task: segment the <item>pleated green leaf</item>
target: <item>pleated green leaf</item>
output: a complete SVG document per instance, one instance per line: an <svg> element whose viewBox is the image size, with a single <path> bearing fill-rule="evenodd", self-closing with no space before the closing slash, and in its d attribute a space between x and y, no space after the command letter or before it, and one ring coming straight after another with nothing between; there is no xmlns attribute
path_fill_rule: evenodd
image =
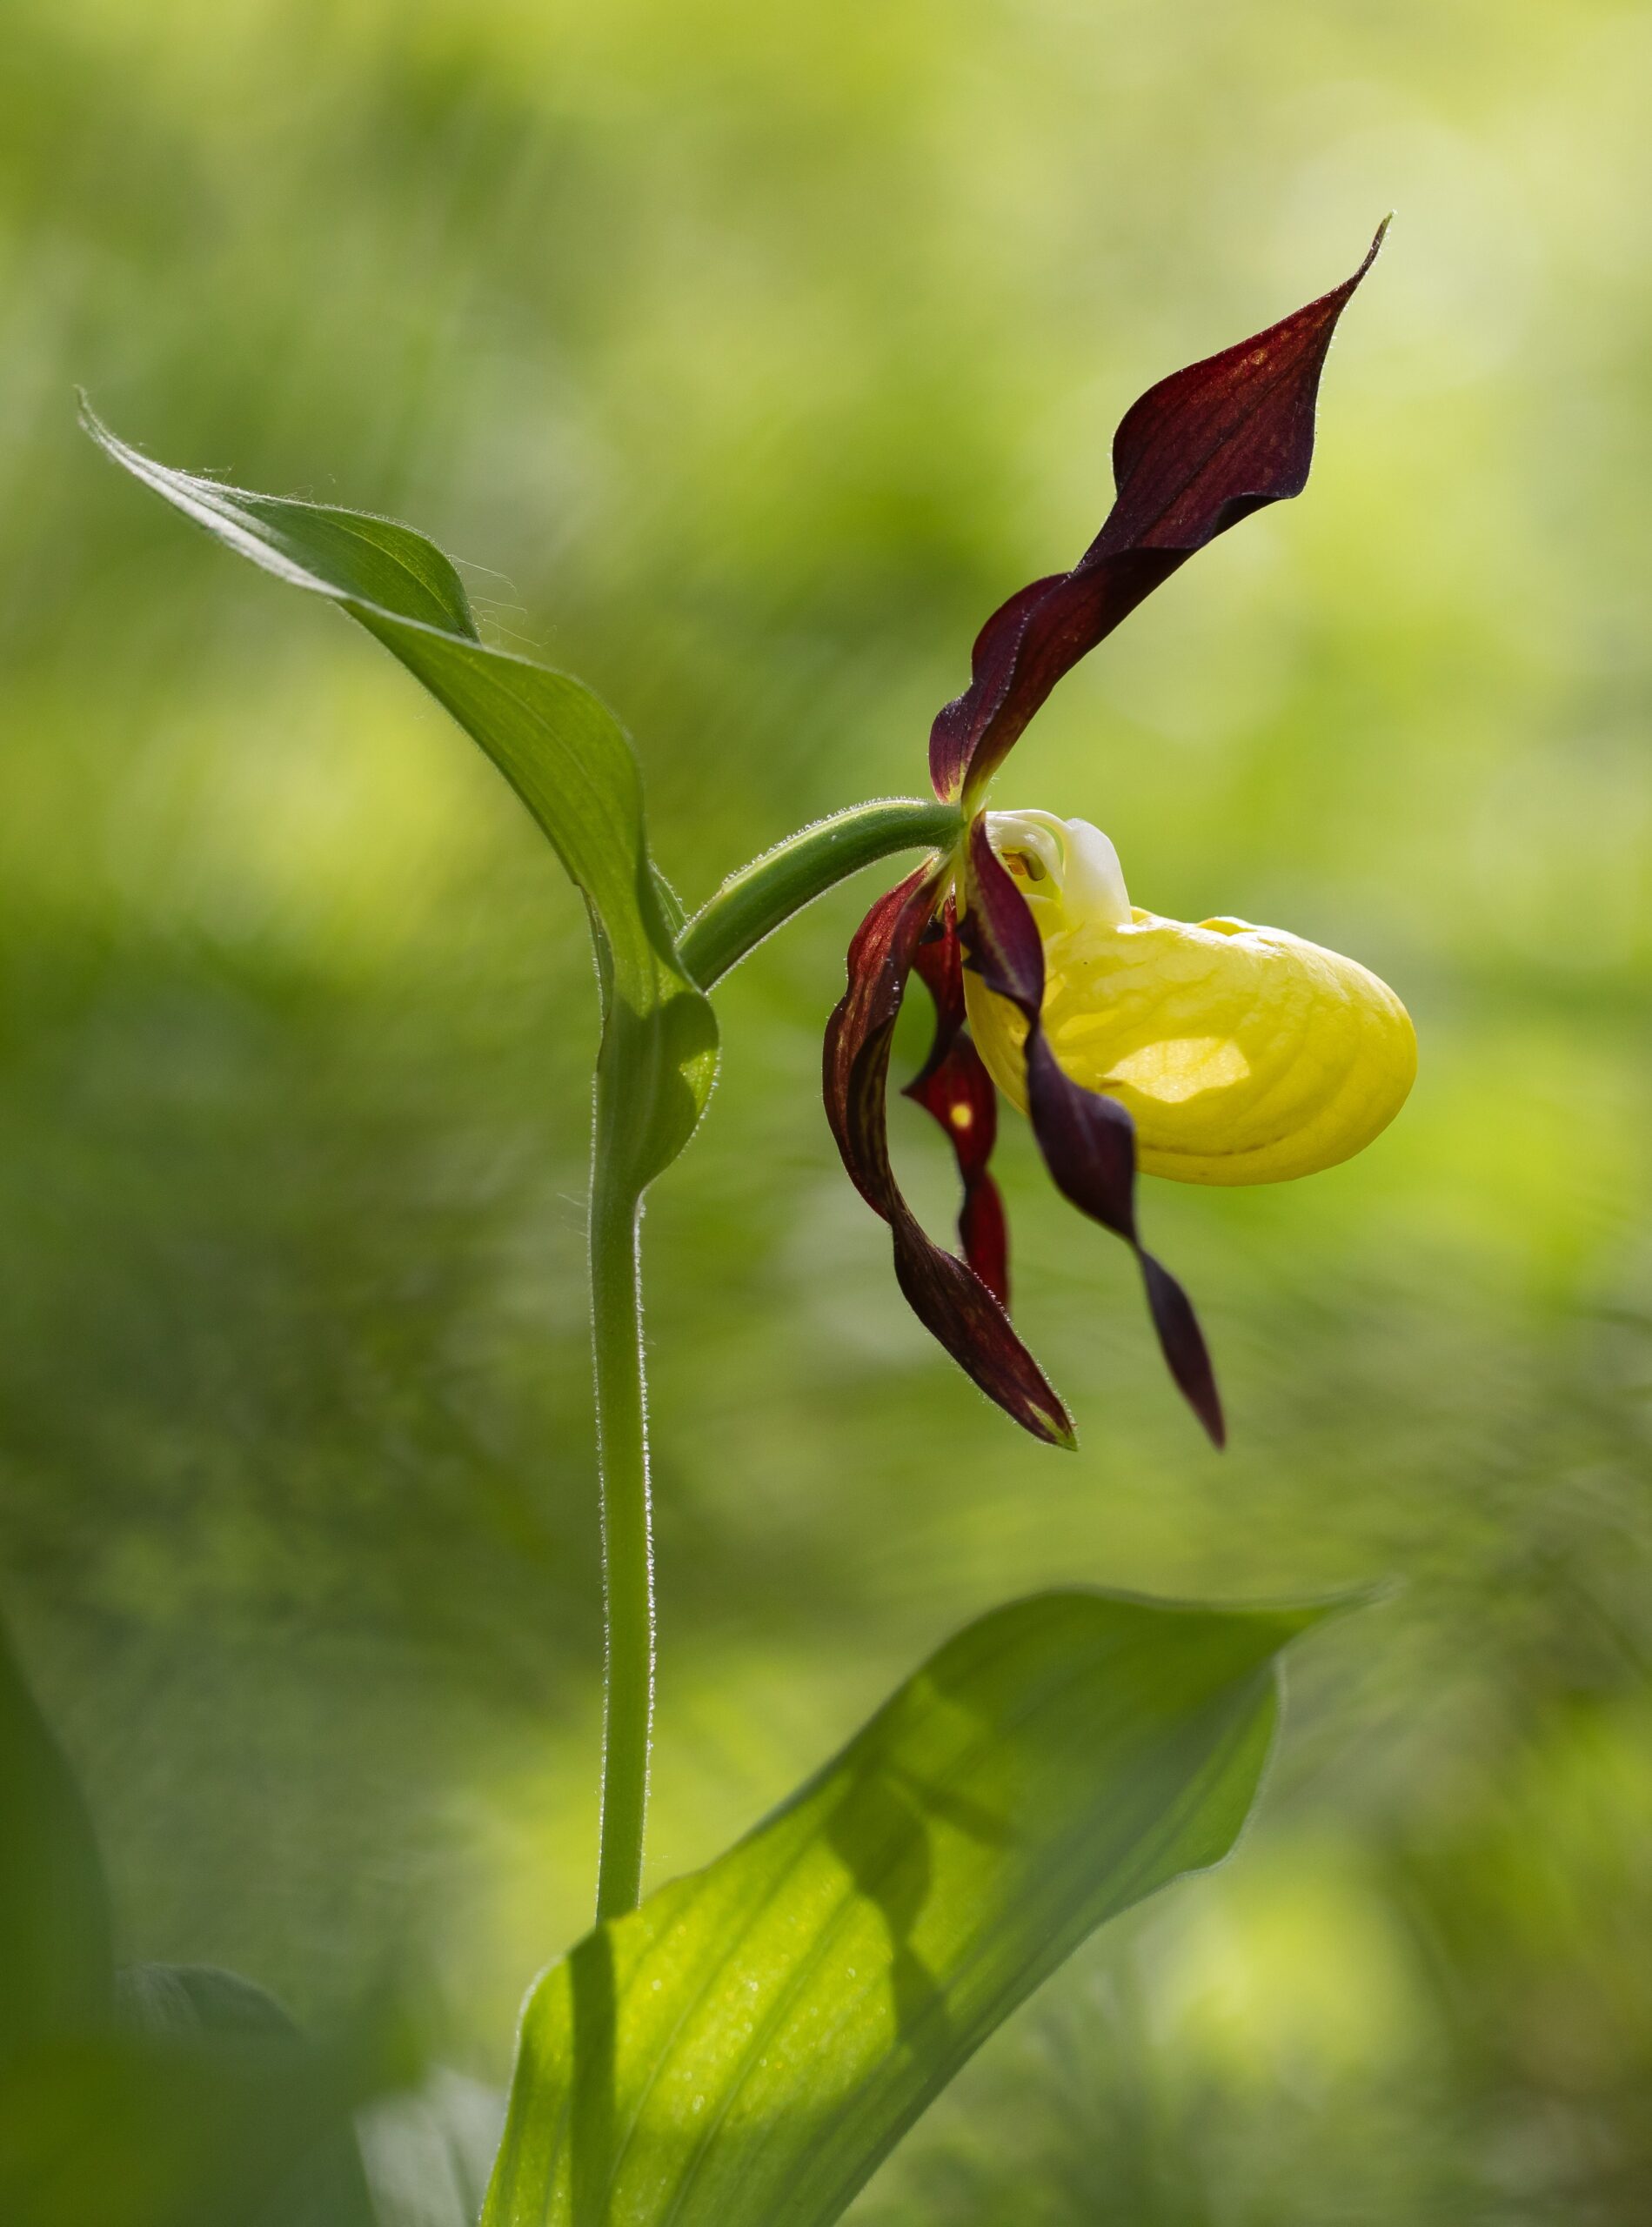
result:
<svg viewBox="0 0 1652 2227"><path fill-rule="evenodd" d="M990 1614L944 1646L816 1778L719 1860L588 1936L537 1984L525 2015L504 2140L484 2217L485 2227L818 2227L837 2217L896 2141L988 2034L1100 1923L1184 1872L1215 1863L1232 1847L1254 1796L1276 1722L1276 1652L1322 1611L1215 1611L1076 1590L1043 1595Z"/></svg>
<svg viewBox="0 0 1652 2227"><path fill-rule="evenodd" d="M648 853L640 775L626 734L608 708L579 681L480 642L459 575L445 555L410 528L363 513L246 492L158 465L119 440L85 409L86 429L122 467L230 547L289 584L330 598L390 649L481 746L527 806L587 901L596 940L605 1008L604 1066L611 1078L608 1159L613 1180L637 1192L680 1152L703 1110L715 1073L717 1038L710 1004L677 961L674 934L681 919Z"/></svg>

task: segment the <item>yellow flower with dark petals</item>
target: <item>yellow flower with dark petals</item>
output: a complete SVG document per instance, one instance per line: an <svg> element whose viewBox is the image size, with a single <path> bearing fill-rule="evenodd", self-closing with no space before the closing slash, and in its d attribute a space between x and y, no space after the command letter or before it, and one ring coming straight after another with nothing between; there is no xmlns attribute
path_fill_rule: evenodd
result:
<svg viewBox="0 0 1652 2227"><path fill-rule="evenodd" d="M1038 812L989 813L991 842L1015 879L1038 926L1047 966L1041 1027L1060 1066L1074 1083L1119 1100L1135 1120L1139 1167L1146 1173L1207 1185L1286 1180L1330 1167L1364 1148L1400 1111L1416 1073L1416 1037L1404 1006L1388 986L1360 964L1283 930L1225 917L1184 924L1131 906L1114 845L1099 828ZM1014 1006L966 973L965 985L972 1034L994 1082L1025 1113L1024 1020Z"/></svg>

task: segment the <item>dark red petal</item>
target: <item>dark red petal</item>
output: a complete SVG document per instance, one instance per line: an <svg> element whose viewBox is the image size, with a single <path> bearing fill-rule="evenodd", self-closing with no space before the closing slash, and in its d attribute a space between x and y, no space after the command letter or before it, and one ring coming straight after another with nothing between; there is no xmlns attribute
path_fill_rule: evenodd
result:
<svg viewBox="0 0 1652 2227"><path fill-rule="evenodd" d="M898 1282L918 1317L987 1395L1033 1435L1050 1442L1073 1445L1072 1425L1060 1401L1011 1328L1003 1307L973 1267L931 1241L913 1216L894 1180L887 1150L886 1095L891 1044L904 990L938 894L941 870L932 861L878 900L858 930L848 953L848 986L826 1031L823 1092L827 1115L846 1169L866 1201L891 1227Z"/></svg>
<svg viewBox="0 0 1652 2227"><path fill-rule="evenodd" d="M886 1219L900 1194L888 1161L885 1100L890 1043L918 941L934 909L938 876L930 861L878 899L855 933L846 957L847 989L827 1024L824 1050L823 1094L826 1114L846 1171L868 1204Z"/></svg>
<svg viewBox="0 0 1652 2227"><path fill-rule="evenodd" d="M1337 319L1374 259L1383 236L1380 230L1362 264L1347 281L1262 332L1168 377L1140 398L1120 423L1114 444L1116 500L1094 542L1072 572L1033 583L1008 599L984 626L974 646L970 687L940 713L932 730L929 766L937 796L949 799L987 779L1059 680L1194 552L1255 509L1300 494L1309 473L1319 381Z"/></svg>
<svg viewBox="0 0 1652 2227"><path fill-rule="evenodd" d="M1039 1027L1045 983L1043 947L1030 909L992 846L985 814L977 814L969 826L965 856L967 912L960 929L966 958L987 988L1015 1005L1033 1031Z"/></svg>
<svg viewBox="0 0 1652 2227"><path fill-rule="evenodd" d="M966 1263L1007 1314L1009 1303L1009 1255L1007 1222L1001 1195L994 1179L984 1171L967 1181L959 1218L959 1229Z"/></svg>
<svg viewBox="0 0 1652 2227"><path fill-rule="evenodd" d="M933 724L929 746L930 770L935 793L944 800L959 794L981 719L1003 696L1013 671L1017 649L1027 622L1046 598L1062 585L1067 575L1057 573L1033 581L1013 594L987 619L973 645L970 688L942 708Z"/></svg>
<svg viewBox="0 0 1652 2227"><path fill-rule="evenodd" d="M937 1005L937 1033L923 1067L901 1093L926 1109L946 1135L953 1149L964 1190L958 1227L966 1261L1007 1312L1008 1305L1007 1227L1001 1199L988 1168L997 1134L997 1091L966 1031L961 959L951 899L942 920L933 924L916 950L916 966Z"/></svg>
<svg viewBox="0 0 1652 2227"><path fill-rule="evenodd" d="M1388 226L1384 220L1359 268L1347 281L1254 337L1167 377L1141 396L1121 420L1114 442L1116 502L1090 554L1098 556L1127 547L1195 549L1262 505L1298 496L1306 485L1311 465L1319 382L1337 320L1376 257Z"/></svg>
<svg viewBox="0 0 1652 2227"><path fill-rule="evenodd" d="M977 816L970 830L966 868L967 910L961 932L969 959L988 987L1013 1001L1028 1024L1026 1053L1029 1118L1053 1180L1067 1200L1132 1247L1141 1269L1155 1330L1172 1376L1217 1447L1225 1442L1225 1426L1209 1354L1191 1303L1180 1285L1140 1244L1135 1214L1135 1141L1133 1119L1120 1101L1076 1085L1061 1068L1040 1026L1045 974L1042 948L1029 906L991 847L984 816Z"/></svg>
<svg viewBox="0 0 1652 2227"><path fill-rule="evenodd" d="M1181 1285L1153 1254L1138 1246L1137 1255L1142 1272L1151 1313L1162 1353L1174 1381L1218 1450L1225 1447L1227 1435L1224 1413L1209 1352L1191 1301Z"/></svg>
<svg viewBox="0 0 1652 2227"><path fill-rule="evenodd" d="M1068 1200L1132 1246L1143 1275L1152 1317L1169 1373L1217 1447L1225 1444L1225 1425L1211 1360L1191 1301L1180 1284L1140 1243L1134 1214L1135 1147L1134 1121L1122 1104L1073 1082L1060 1067L1040 1030L1029 1036L1028 1107L1030 1120L1053 1179Z"/></svg>
<svg viewBox="0 0 1652 2227"><path fill-rule="evenodd" d="M940 913L932 920L919 944L914 959L915 968L930 993L936 1007L936 1032L922 1070L904 1094L910 1095L947 1057L958 1035L966 1026L967 1010L963 981L962 952L957 933L955 899L949 895Z"/></svg>
<svg viewBox="0 0 1652 2227"><path fill-rule="evenodd" d="M1124 553L1053 579L1036 599L1024 589L988 621L978 639L970 687L938 714L930 738L930 772L936 796L950 801L969 786L978 788L999 766L1060 679L1192 553L1154 551Z"/></svg>
<svg viewBox="0 0 1652 2227"><path fill-rule="evenodd" d="M954 1255L931 1242L905 1208L892 1222L895 1271L901 1290L918 1317L984 1393L1037 1439L1071 1448L1076 1444L1071 1421L1056 1394L1013 1332L1002 1308L972 1269Z"/></svg>
<svg viewBox="0 0 1652 2227"><path fill-rule="evenodd" d="M1008 1307L1007 1233L1002 1203L987 1165L997 1137L996 1090L970 1039L960 1034L940 1066L906 1087L903 1094L924 1107L946 1134L953 1149L963 1188L959 1226L966 1259L1006 1311Z"/></svg>
<svg viewBox="0 0 1652 2227"><path fill-rule="evenodd" d="M1027 1053L1028 1115L1053 1180L1069 1201L1133 1247L1139 1242L1135 1214L1135 1140L1133 1118L1121 1102L1073 1083L1061 1069L1041 1030L1029 1035Z"/></svg>

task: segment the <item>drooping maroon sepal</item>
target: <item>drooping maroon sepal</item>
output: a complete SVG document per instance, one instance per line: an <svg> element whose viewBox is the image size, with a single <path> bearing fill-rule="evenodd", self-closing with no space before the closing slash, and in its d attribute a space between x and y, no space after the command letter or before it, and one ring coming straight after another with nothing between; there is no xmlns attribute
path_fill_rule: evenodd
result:
<svg viewBox="0 0 1652 2227"><path fill-rule="evenodd" d="M938 714L930 736L930 770L935 793L944 800L980 791L1060 679L1197 550L1256 509L1301 492L1311 465L1318 384L1337 320L1379 251L1385 224L1359 269L1340 285L1263 331L1163 379L1138 399L1119 425L1113 451L1117 498L1100 533L1074 568L1018 590L987 622L974 645L970 686Z"/></svg>
<svg viewBox="0 0 1652 2227"><path fill-rule="evenodd" d="M1027 1113L1050 1174L1067 1199L1129 1245L1140 1263L1154 1328L1173 1378L1216 1446L1225 1443L1225 1424L1210 1358L1191 1302L1177 1281L1140 1243L1135 1213L1135 1147L1134 1121L1120 1101L1076 1085L1062 1070L1040 1027L1045 970L1042 946L1029 906L991 846L984 815L971 826L966 859L966 910L961 933L967 958L987 986L1015 1005L1027 1022Z"/></svg>
<svg viewBox="0 0 1652 2227"><path fill-rule="evenodd" d="M927 1060L901 1094L924 1107L946 1134L953 1149L963 1188L958 1228L966 1262L1007 1311L1009 1304L1007 1225L1001 1196L988 1168L997 1134L997 1091L967 1032L961 956L953 902L949 897L943 914L931 923L916 949L915 966L937 1006L937 1031Z"/></svg>
<svg viewBox="0 0 1652 2227"><path fill-rule="evenodd" d="M891 1227L898 1282L918 1317L985 1393L1032 1434L1051 1443L1073 1444L1072 1424L1060 1401L1013 1332L1001 1304L974 1268L929 1240L907 1206L894 1180L888 1156L886 1097L891 1044L904 991L939 895L940 871L933 864L921 867L874 904L849 946L847 989L828 1023L825 1045L823 1092L827 1116L846 1167L865 1200Z"/></svg>

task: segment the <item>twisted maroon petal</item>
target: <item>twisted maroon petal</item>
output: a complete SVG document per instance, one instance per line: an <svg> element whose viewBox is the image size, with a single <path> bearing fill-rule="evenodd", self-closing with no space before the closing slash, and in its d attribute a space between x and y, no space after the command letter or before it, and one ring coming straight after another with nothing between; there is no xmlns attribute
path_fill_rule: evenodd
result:
<svg viewBox="0 0 1652 2227"><path fill-rule="evenodd" d="M966 1261L1007 1312L1009 1305L1007 1227L1001 1196L987 1168L998 1134L996 1089L967 1032L961 956L953 901L949 897L943 914L931 924L917 948L914 963L937 1006L937 1033L924 1067L901 1093L931 1114L953 1146L964 1190L958 1227Z"/></svg>
<svg viewBox="0 0 1652 2227"><path fill-rule="evenodd" d="M1131 1246L1140 1267L1154 1328L1173 1378L1217 1447L1225 1442L1225 1424L1208 1352L1191 1303L1175 1279L1140 1243L1135 1216L1135 1145L1133 1119L1120 1101L1085 1089L1066 1076L1040 1025L1045 977L1042 946L1029 906L990 845L984 814L972 823L966 856L966 911L961 931L970 962L988 988L1013 1002L1027 1023L1026 1050L1029 1118L1052 1177L1067 1200Z"/></svg>
<svg viewBox="0 0 1652 2227"><path fill-rule="evenodd" d="M934 913L943 869L932 861L877 900L857 932L847 955L848 987L826 1027L823 1092L827 1116L846 1170L866 1201L891 1226L897 1280L913 1312L984 1392L1033 1435L1054 1444L1073 1445L1072 1426L1061 1403L1013 1330L1000 1301L972 1266L932 1242L913 1215L895 1181L888 1158L886 1097L891 1044L900 1003L925 930Z"/></svg>
<svg viewBox="0 0 1652 2227"><path fill-rule="evenodd" d="M1300 494L1310 471L1318 384L1337 320L1378 252L1385 224L1359 269L1341 284L1263 331L1162 380L1138 399L1119 425L1113 451L1117 498L1097 538L1073 571L1034 582L1009 599L986 623L973 647L971 685L938 715L931 732L930 766L934 792L945 800L979 788L997 767L1058 681L1194 552L1259 507Z"/></svg>

